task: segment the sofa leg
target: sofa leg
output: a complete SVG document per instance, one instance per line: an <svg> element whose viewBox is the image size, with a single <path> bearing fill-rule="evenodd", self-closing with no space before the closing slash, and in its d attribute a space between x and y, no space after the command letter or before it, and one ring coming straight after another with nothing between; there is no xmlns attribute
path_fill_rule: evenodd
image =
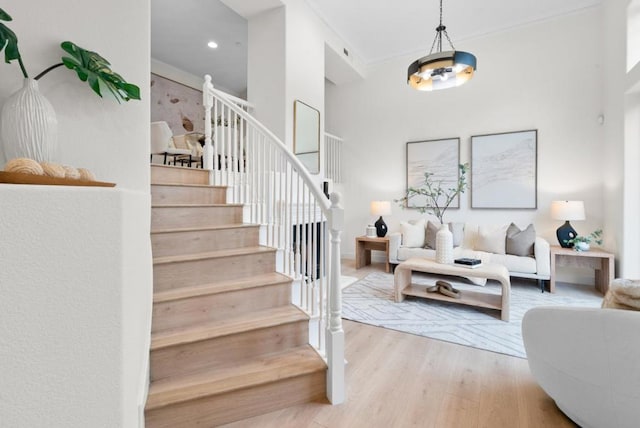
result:
<svg viewBox="0 0 640 428"><path fill-rule="evenodd" d="M544 293L544 287L545 289L544 280L540 279L537 280L538 284L538 285L541 291L541 293Z"/></svg>

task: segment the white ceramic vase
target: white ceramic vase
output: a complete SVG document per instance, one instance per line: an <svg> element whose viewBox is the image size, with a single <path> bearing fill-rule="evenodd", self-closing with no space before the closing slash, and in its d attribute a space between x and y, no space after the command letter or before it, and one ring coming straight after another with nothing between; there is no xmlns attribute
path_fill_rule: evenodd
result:
<svg viewBox="0 0 640 428"><path fill-rule="evenodd" d="M39 162L55 160L57 152L57 119L52 104L39 92L37 80L29 79L24 79L24 84L22 88L10 96L5 103L0 114L0 135L6 160L21 157L31 158Z"/></svg>
<svg viewBox="0 0 640 428"><path fill-rule="evenodd" d="M450 264L454 262L453 253L453 236L447 224L442 224L440 228L436 234L436 262L446 264Z"/></svg>
<svg viewBox="0 0 640 428"><path fill-rule="evenodd" d="M585 242L581 242L583 241L579 242L576 242L574 245L576 251L589 251L590 249L590 244Z"/></svg>

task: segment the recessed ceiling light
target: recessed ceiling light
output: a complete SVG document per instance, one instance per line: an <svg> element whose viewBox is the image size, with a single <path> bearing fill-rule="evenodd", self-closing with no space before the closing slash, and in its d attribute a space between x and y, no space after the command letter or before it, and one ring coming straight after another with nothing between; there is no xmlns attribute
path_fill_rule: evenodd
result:
<svg viewBox="0 0 640 428"><path fill-rule="evenodd" d="M217 48L218 46L218 44L214 41L209 41L207 45L209 47L213 49Z"/></svg>

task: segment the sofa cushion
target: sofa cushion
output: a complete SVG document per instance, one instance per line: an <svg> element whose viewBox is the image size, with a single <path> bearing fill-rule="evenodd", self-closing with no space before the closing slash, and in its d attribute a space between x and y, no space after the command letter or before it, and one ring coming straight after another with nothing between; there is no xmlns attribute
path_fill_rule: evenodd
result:
<svg viewBox="0 0 640 428"><path fill-rule="evenodd" d="M536 232L532 223L526 229L521 230L513 223L511 223L506 232L506 244L505 253L518 256L533 256L534 252L534 245L536 236Z"/></svg>
<svg viewBox="0 0 640 428"><path fill-rule="evenodd" d="M496 263L504 265L509 270L510 274L516 273L535 274L537 270L537 266L535 258L529 257L523 257L505 254L491 254L487 261L489 263Z"/></svg>
<svg viewBox="0 0 640 428"><path fill-rule="evenodd" d="M428 221L427 224L425 236L425 248L434 249L435 251L436 245L436 235L440 227L440 224L434 222Z"/></svg>
<svg viewBox="0 0 640 428"><path fill-rule="evenodd" d="M400 222L400 230L401 228L403 246L412 247L417 247L422 248L425 244L425 219L415 221L411 222Z"/></svg>
<svg viewBox="0 0 640 428"><path fill-rule="evenodd" d="M464 223L450 223L452 222L448 223L449 228L452 233L453 237L453 245L454 247L458 247L462 245L464 237Z"/></svg>
<svg viewBox="0 0 640 428"><path fill-rule="evenodd" d="M478 233L474 249L490 253L501 254L505 254L506 232L509 225L499 226L485 226L481 225L478 229Z"/></svg>

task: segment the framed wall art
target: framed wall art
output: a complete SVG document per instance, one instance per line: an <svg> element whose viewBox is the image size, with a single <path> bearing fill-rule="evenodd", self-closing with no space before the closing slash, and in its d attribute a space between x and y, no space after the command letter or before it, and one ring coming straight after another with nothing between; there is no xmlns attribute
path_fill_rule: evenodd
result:
<svg viewBox="0 0 640 428"><path fill-rule="evenodd" d="M320 166L320 111L298 100L294 100L294 152L299 159L311 174L318 174Z"/></svg>
<svg viewBox="0 0 640 428"><path fill-rule="evenodd" d="M460 138L450 138L448 139L432 140L408 142L406 151L407 177L407 189L411 187L422 187L425 183L425 172L432 174L431 182L439 183L442 189L456 188L458 182L459 172ZM426 205L426 198L421 196L413 196L407 202L407 208L414 208ZM459 197L455 197L449 208L459 208Z"/></svg>
<svg viewBox="0 0 640 428"><path fill-rule="evenodd" d="M471 137L471 208L488 209L537 209L537 129L514 132L474 136Z"/></svg>

